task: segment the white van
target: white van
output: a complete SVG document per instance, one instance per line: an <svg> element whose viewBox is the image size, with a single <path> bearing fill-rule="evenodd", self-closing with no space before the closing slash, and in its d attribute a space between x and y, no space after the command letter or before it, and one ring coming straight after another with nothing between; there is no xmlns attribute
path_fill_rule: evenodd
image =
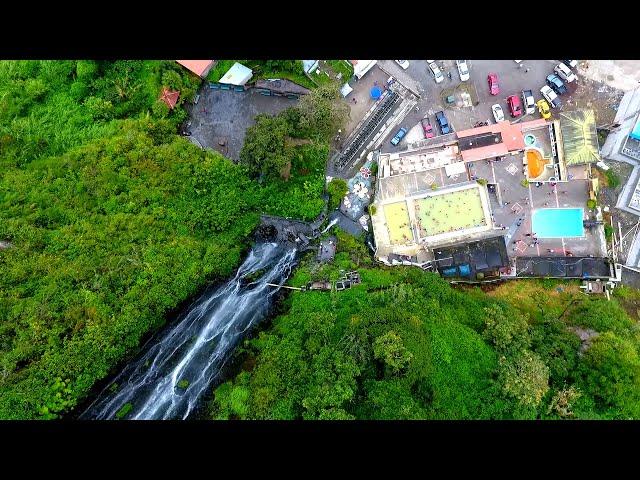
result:
<svg viewBox="0 0 640 480"><path fill-rule="evenodd" d="M569 83L573 82L573 81L577 80L577 76L563 63L560 63L554 68L554 72L562 79Z"/></svg>

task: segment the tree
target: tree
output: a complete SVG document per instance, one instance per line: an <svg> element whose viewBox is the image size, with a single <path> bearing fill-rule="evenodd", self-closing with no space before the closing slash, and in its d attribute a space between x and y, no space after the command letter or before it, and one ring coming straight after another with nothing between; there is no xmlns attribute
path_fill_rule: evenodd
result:
<svg viewBox="0 0 640 480"><path fill-rule="evenodd" d="M498 380L506 394L515 398L521 405L528 406L537 407L549 389L549 369L540 358L537 354L533 353L528 350L524 350L519 354L512 358L501 357L500 363Z"/></svg>
<svg viewBox="0 0 640 480"><path fill-rule="evenodd" d="M99 69L97 62L90 60L78 60L76 66L76 74L78 79L86 83L90 82L98 75Z"/></svg>
<svg viewBox="0 0 640 480"><path fill-rule="evenodd" d="M566 418L574 416L574 413L572 409L575 402L580 398L582 394L579 389L573 386L566 388L566 387L556 392L556 393L552 398L547 413L554 413L562 418Z"/></svg>
<svg viewBox="0 0 640 480"><path fill-rule="evenodd" d="M585 352L578 368L581 378L582 390L592 396L600 408L607 410L612 409L617 412L623 418L633 417L637 419L640 415L640 359L637 349L631 341L620 337L612 332L605 332L594 339L592 344Z"/></svg>
<svg viewBox="0 0 640 480"><path fill-rule="evenodd" d="M298 136L316 136L325 140L329 140L339 129L344 127L348 118L349 108L342 100L337 86L330 84L321 86L302 97L296 108L300 114L297 130Z"/></svg>
<svg viewBox="0 0 640 480"><path fill-rule="evenodd" d="M389 372L394 376L399 375L407 369L414 355L404 347L401 337L395 331L390 331L375 339L373 347L374 358L382 361Z"/></svg>
<svg viewBox="0 0 640 480"><path fill-rule="evenodd" d="M291 163L291 151L286 142L286 138L290 130L289 125L284 117L261 114L256 116L255 124L247 129L244 144L240 153L240 161L249 168L254 175L271 178L279 176L285 177Z"/></svg>
<svg viewBox="0 0 640 480"><path fill-rule="evenodd" d="M530 337L528 329L528 324L525 318L517 311L494 304L485 308L486 315L485 320L485 329L482 335L501 352L507 355L511 355L522 350L527 348L530 344Z"/></svg>
<svg viewBox="0 0 640 480"><path fill-rule="evenodd" d="M333 209L337 208L348 191L348 187L346 181L342 179L338 178L334 178L328 183L327 189L329 196L329 209Z"/></svg>

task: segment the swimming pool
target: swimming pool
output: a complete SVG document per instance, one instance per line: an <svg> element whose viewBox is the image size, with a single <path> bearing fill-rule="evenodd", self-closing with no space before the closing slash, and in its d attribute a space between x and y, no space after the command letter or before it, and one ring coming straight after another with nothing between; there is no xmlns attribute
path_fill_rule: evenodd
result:
<svg viewBox="0 0 640 480"><path fill-rule="evenodd" d="M532 217L532 228L537 237L542 238L577 237L584 237L583 216L583 209L579 208L549 208L534 210Z"/></svg>

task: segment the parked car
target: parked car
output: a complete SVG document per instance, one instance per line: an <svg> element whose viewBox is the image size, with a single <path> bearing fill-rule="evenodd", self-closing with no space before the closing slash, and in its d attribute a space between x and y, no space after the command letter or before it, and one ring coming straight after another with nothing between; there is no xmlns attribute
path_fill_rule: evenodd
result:
<svg viewBox="0 0 640 480"><path fill-rule="evenodd" d="M496 123L499 122L504 121L505 117L504 118L504 113L500 105L498 104L493 104L491 108Z"/></svg>
<svg viewBox="0 0 640 480"><path fill-rule="evenodd" d="M456 60L456 63L458 71L460 78L461 81L465 81L469 80L470 76L468 66L466 62L466 60Z"/></svg>
<svg viewBox="0 0 640 480"><path fill-rule="evenodd" d="M563 63L559 63L554 69L554 72L562 79L569 83L573 82L573 81L577 80L577 76L573 72L572 70Z"/></svg>
<svg viewBox="0 0 640 480"><path fill-rule="evenodd" d="M452 131L448 121L443 111L438 111L440 112L436 112L436 119L438 123L440 130L442 134L448 134Z"/></svg>
<svg viewBox="0 0 640 480"><path fill-rule="evenodd" d="M547 85L551 87L559 96L567 92L567 89L565 85L562 81L558 76L554 74L547 75L546 81Z"/></svg>
<svg viewBox="0 0 640 480"><path fill-rule="evenodd" d="M423 131L425 139L432 138L436 135L428 117L424 117L421 121L421 124Z"/></svg>
<svg viewBox="0 0 640 480"><path fill-rule="evenodd" d="M536 104L538 108L538 110L543 119L547 119L551 118L551 113L549 105L545 99L540 99Z"/></svg>
<svg viewBox="0 0 640 480"><path fill-rule="evenodd" d="M395 60L396 63L402 68L406 70L409 66L409 61L407 60Z"/></svg>
<svg viewBox="0 0 640 480"><path fill-rule="evenodd" d="M510 113L513 118L518 117L522 115L522 106L519 97L516 95L510 95L507 99L507 103Z"/></svg>
<svg viewBox="0 0 640 480"><path fill-rule="evenodd" d="M440 83L444 80L444 76L441 71L437 64L436 64L434 60L427 60L429 69L436 83Z"/></svg>
<svg viewBox="0 0 640 480"><path fill-rule="evenodd" d="M576 68L578 65L578 61L576 60L562 60L562 62L570 68Z"/></svg>
<svg viewBox="0 0 640 480"><path fill-rule="evenodd" d="M403 139L407 132L407 128L402 127L391 140L391 144L395 146L399 144L399 142Z"/></svg>
<svg viewBox="0 0 640 480"><path fill-rule="evenodd" d="M498 78L497 74L493 73L489 73L487 78L489 87L490 94L493 95L498 95L500 91L498 82Z"/></svg>
<svg viewBox="0 0 640 480"><path fill-rule="evenodd" d="M539 90L543 96L549 103L552 108L557 108L561 106L560 100L556 94L549 86L545 85Z"/></svg>
<svg viewBox="0 0 640 480"><path fill-rule="evenodd" d="M535 101L532 90L523 90L522 93L523 107L525 110L526 114L531 114L535 112Z"/></svg>

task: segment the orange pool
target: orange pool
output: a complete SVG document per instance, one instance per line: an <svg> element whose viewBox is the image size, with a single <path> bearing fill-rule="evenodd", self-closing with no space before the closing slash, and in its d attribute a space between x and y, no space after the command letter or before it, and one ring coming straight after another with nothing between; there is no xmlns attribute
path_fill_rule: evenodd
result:
<svg viewBox="0 0 640 480"><path fill-rule="evenodd" d="M526 150L526 155L528 167L529 177L532 178L537 178L543 173L544 167L548 161L543 158L541 152L535 149Z"/></svg>

